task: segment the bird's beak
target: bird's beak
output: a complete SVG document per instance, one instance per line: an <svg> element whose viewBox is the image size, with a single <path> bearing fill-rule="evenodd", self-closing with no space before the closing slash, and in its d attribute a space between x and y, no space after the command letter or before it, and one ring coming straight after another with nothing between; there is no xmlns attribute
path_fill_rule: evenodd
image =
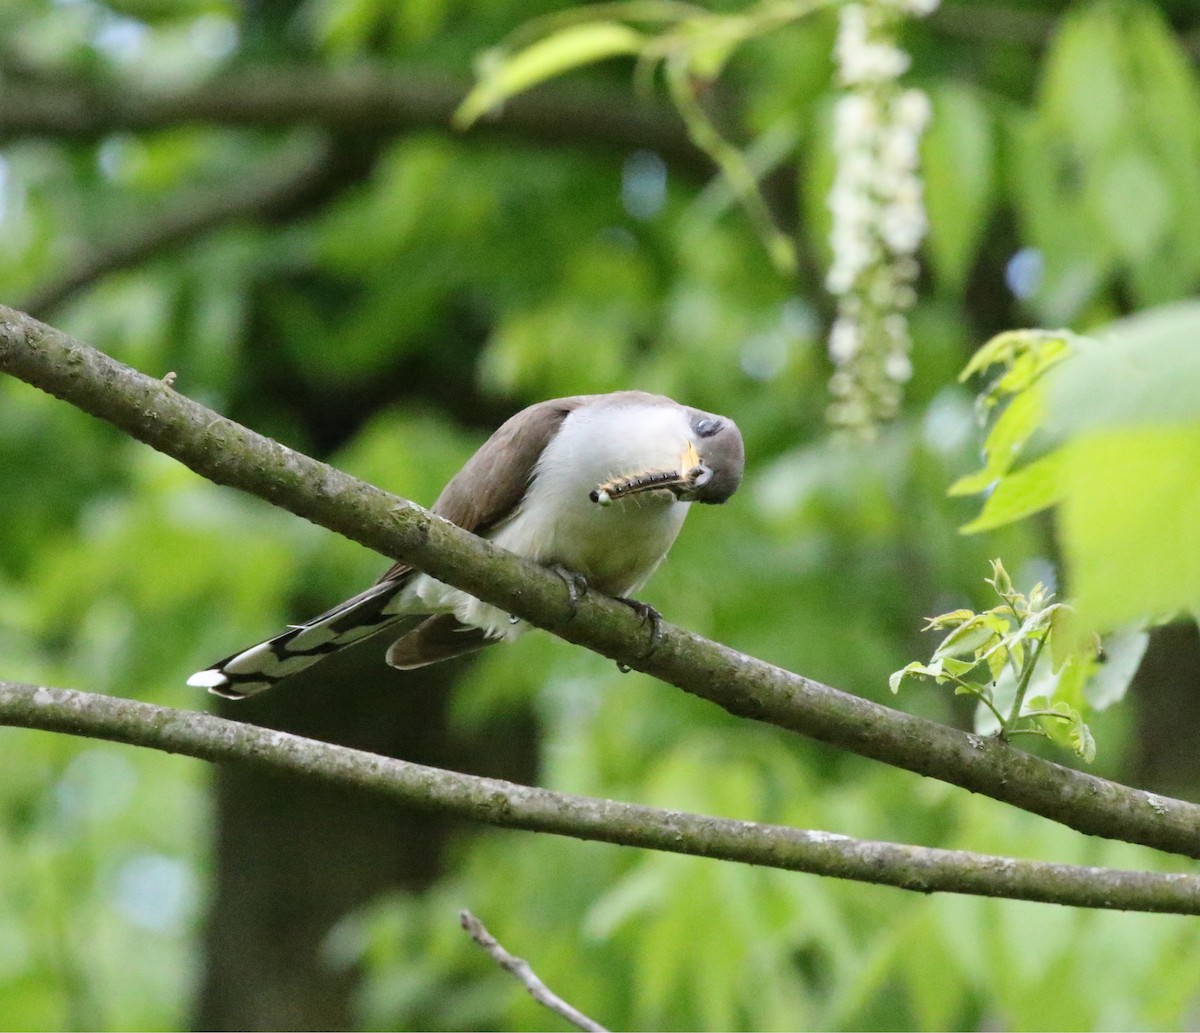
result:
<svg viewBox="0 0 1200 1033"><path fill-rule="evenodd" d="M690 501L694 498L696 490L704 486L712 479L713 471L701 458L693 443L689 441L681 455L679 471L681 484L672 489L680 501Z"/></svg>
<svg viewBox="0 0 1200 1033"><path fill-rule="evenodd" d="M710 481L713 475L713 471L698 453L693 443L689 442L681 457L680 473L682 477L693 489L702 487Z"/></svg>
<svg viewBox="0 0 1200 1033"><path fill-rule="evenodd" d="M648 491L669 490L679 501L692 501L696 490L709 482L713 476L713 471L702 460L693 443L689 442L680 455L679 464L676 470L649 471L632 477L616 478L599 485L589 495L591 501L603 506L609 505L618 498L625 498Z"/></svg>
<svg viewBox="0 0 1200 1033"><path fill-rule="evenodd" d="M701 464L701 459L693 443L689 441L686 446L681 455L678 469L681 475L686 478L693 469Z"/></svg>

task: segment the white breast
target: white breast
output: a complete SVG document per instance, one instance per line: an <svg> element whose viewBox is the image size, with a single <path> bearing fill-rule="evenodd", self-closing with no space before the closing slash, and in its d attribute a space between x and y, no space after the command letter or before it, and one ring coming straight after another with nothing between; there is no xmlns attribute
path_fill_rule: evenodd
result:
<svg viewBox="0 0 1200 1033"><path fill-rule="evenodd" d="M545 565L560 564L585 576L592 587L607 594L625 596L641 587L660 563L677 536L690 506L665 491L643 493L602 508L589 498L590 491L611 478L677 468L691 434L685 410L672 406L639 404L624 406L588 406L570 413L541 456L524 502L488 536L498 545ZM462 622L485 629L491 637L510 638L519 633L506 614L422 574L403 595L433 611L453 611Z"/></svg>

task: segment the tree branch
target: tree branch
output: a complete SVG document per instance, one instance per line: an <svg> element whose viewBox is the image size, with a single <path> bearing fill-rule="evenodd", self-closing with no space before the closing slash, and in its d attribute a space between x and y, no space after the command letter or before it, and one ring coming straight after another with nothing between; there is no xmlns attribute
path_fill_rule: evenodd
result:
<svg viewBox="0 0 1200 1033"><path fill-rule="evenodd" d="M561 578L403 500L253 432L180 395L161 381L146 376L23 314L0 305L0 368L109 422L217 483L238 487L393 558L399 559L514 615L710 701L739 716L755 719L1004 801L1082 831L1200 858L1200 806L1138 790L1031 756L995 738L971 735L856 697L766 663L663 622L658 646L649 652L647 630L629 608L593 592L571 606Z"/></svg>
<svg viewBox="0 0 1200 1033"><path fill-rule="evenodd" d="M1018 46L1041 47L1048 45L1057 28L1060 16L1054 12L1011 7L995 4L980 3L970 0L970 3L945 3L931 14L928 23L930 31L940 35L974 42L1014 44Z"/></svg>
<svg viewBox="0 0 1200 1033"><path fill-rule="evenodd" d="M499 965L515 977L525 988L534 1000L578 1028L589 1033L608 1033L607 1029L578 1010L551 991L534 972L527 961L508 952L492 935L478 918L468 910L464 909L459 914L460 924L476 943Z"/></svg>
<svg viewBox="0 0 1200 1033"><path fill-rule="evenodd" d="M378 136L416 129L449 129L451 116L472 85L468 80L423 70L359 65L348 69L308 68L272 68L228 74L186 89L165 91L125 83L116 88L98 84L5 82L3 103L0 107L0 140L33 136L95 138L117 131L147 131L196 124L277 129L311 125ZM514 98L498 114L477 124L470 134L513 134L548 144L652 149L676 165L709 175L713 163L692 144L679 117L669 105L632 99L628 93L557 83Z"/></svg>
<svg viewBox="0 0 1200 1033"><path fill-rule="evenodd" d="M450 129L450 117L473 83L468 79L417 67L360 64L349 68L308 67L266 68L227 74L185 89L166 91L128 83L113 85L66 80L35 68L6 78L0 114L0 141L26 137L95 138L119 131L150 131L197 124L232 127L285 128L309 124L382 136L415 129ZM653 149L679 168L706 176L715 172L711 160L693 145L679 116L668 104L631 98L628 93L558 81L510 100L501 112L473 126L470 135L513 134L544 144ZM967 3L944 6L928 20L931 32L968 41L1009 41L1022 46L1045 46L1058 25L1056 15L1012 7ZM1194 31L1179 38L1192 60L1200 60L1200 34Z"/></svg>
<svg viewBox="0 0 1200 1033"><path fill-rule="evenodd" d="M1048 46L1052 40L1062 17L1061 13L994 4L980 3L970 0L965 3L942 4L928 19L928 27L935 33L953 38L990 44L1003 43L1040 48ZM1176 32L1178 43L1192 61L1200 61L1200 31Z"/></svg>
<svg viewBox="0 0 1200 1033"><path fill-rule="evenodd" d="M1200 915L1200 876L1129 871L1067 865L857 839L826 832L713 817L573 795L429 767L194 712L182 711L116 697L0 681L0 723L143 746L214 762L243 763L279 774L380 795L397 803L494 825L893 886L925 893L943 891L1086 907Z"/></svg>

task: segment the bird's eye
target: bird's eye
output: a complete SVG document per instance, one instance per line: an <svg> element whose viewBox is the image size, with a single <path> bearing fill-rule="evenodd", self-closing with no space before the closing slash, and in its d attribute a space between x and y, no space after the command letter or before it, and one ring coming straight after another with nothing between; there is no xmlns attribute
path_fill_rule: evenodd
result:
<svg viewBox="0 0 1200 1033"><path fill-rule="evenodd" d="M719 431L722 425L721 420L710 418L705 418L700 420L696 423L694 428L696 432L700 437L705 438L711 437Z"/></svg>

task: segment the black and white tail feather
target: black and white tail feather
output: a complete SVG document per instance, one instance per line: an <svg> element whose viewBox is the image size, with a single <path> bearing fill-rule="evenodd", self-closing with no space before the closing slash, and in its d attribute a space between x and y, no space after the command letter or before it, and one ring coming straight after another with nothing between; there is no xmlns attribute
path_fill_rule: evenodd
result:
<svg viewBox="0 0 1200 1033"><path fill-rule="evenodd" d="M263 642L237 652L189 678L187 684L229 699L242 699L274 687L279 682L314 665L335 652L387 630L397 636L385 655L389 665L400 670L411 670L478 650L493 641L480 629L461 624L452 613L433 613L404 591L410 584L410 570L402 576L382 581L306 623L295 626Z"/></svg>
<svg viewBox="0 0 1200 1033"><path fill-rule="evenodd" d="M419 623L423 616L389 611L389 605L395 602L407 583L406 578L381 582L304 624L293 626L272 638L236 653L191 676L188 680L189 686L205 688L222 698L239 699L272 688L276 683L313 665L332 653L389 628L396 628L402 622Z"/></svg>

